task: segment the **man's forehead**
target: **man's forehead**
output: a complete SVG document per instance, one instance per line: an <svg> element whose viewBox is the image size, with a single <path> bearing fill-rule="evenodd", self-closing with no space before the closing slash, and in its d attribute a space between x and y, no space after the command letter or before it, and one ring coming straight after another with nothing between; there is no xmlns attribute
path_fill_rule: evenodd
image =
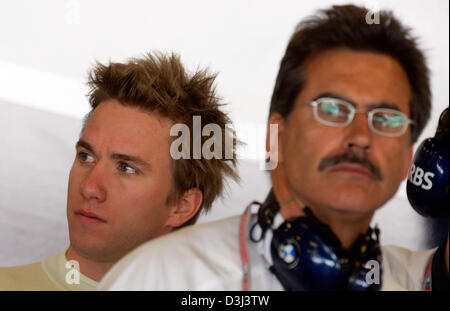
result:
<svg viewBox="0 0 450 311"><path fill-rule="evenodd" d="M80 138L80 140L87 142L94 148L113 150L118 153L137 152L144 154L149 152L155 148L162 148L169 144L171 121L167 118L162 117L156 114L148 113L133 107L128 107L118 104L105 102L100 104L92 113Z"/></svg>
<svg viewBox="0 0 450 311"><path fill-rule="evenodd" d="M98 123L116 123L116 128L122 126L139 125L135 128L155 127L158 128L165 128L170 127L173 122L168 118L163 116L155 111L147 111L139 107L135 106L121 104L118 100L112 99L111 100L105 101L99 104L92 112L87 124L94 119Z"/></svg>
<svg viewBox="0 0 450 311"><path fill-rule="evenodd" d="M307 61L305 86L299 96L299 100L311 100L322 93L334 93L353 101L370 105L379 102L388 102L398 106L405 112L409 112L409 105L411 94L410 84L406 73L401 65L394 59L387 55L378 53L363 51L355 51L347 49L335 49L323 52L313 57Z"/></svg>

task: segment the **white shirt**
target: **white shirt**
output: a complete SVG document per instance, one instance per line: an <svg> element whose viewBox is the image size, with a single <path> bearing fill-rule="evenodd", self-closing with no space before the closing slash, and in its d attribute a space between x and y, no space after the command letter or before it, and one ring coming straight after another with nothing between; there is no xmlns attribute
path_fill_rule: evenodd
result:
<svg viewBox="0 0 450 311"><path fill-rule="evenodd" d="M99 285L99 290L128 290L225 291L240 291L243 287L243 269L239 239L239 233L241 216L234 216L219 221L188 227L146 243L131 252L123 258L108 272ZM383 277L382 290L421 290L426 266L436 249L415 252L399 247L387 246L382 248L383 261L382 265ZM262 291L283 290L282 286L273 273L268 270L268 265L262 255L262 243L253 243L247 237L246 242L250 265L249 290ZM251 221L256 221L254 216Z"/></svg>

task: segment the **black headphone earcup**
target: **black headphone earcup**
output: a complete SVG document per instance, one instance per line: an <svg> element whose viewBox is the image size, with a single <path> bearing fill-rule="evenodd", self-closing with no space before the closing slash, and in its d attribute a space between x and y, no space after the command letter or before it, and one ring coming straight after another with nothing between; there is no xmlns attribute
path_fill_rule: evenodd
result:
<svg viewBox="0 0 450 311"><path fill-rule="evenodd" d="M348 290L357 291L376 291L381 289L382 279L382 263L381 248L379 244L378 229L374 231L371 228L366 235L360 235L352 246L349 252L349 258L352 258L351 269L349 273L348 282L347 286ZM371 236L375 234L375 239Z"/></svg>
<svg viewBox="0 0 450 311"><path fill-rule="evenodd" d="M271 247L271 253L273 261L273 271L286 289L291 290L335 290L341 287L344 282L344 276L338 255L336 251L322 235L321 230L317 229L314 221L307 217L300 217L293 220L286 221L273 232ZM316 235L316 231L321 232Z"/></svg>
<svg viewBox="0 0 450 311"><path fill-rule="evenodd" d="M285 289L290 290L378 290L381 284L381 257L381 253L377 238L373 240L370 234L360 237L350 250L343 249L339 240L327 226L310 217L300 217L295 219L286 221L273 231L271 246L271 253L273 264L271 270L277 277ZM378 271L374 271L366 264L374 259L378 265ZM374 274L375 278L369 278Z"/></svg>
<svg viewBox="0 0 450 311"><path fill-rule="evenodd" d="M407 182L407 193L408 199L413 208L422 216L436 218L449 218L449 173L450 168L449 155L449 140L450 136L449 123L449 108L446 108L441 114L435 136L424 140L417 149L414 156L414 161L411 166Z"/></svg>

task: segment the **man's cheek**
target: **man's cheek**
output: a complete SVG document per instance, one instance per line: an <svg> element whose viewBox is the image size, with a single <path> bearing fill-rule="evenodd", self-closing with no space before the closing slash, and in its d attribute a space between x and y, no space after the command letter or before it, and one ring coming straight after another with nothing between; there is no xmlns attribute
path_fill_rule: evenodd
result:
<svg viewBox="0 0 450 311"><path fill-rule="evenodd" d="M148 215L145 214L146 210L146 206L150 205L149 203L145 203L149 200L145 198L148 194L140 192L130 192L125 194L119 195L110 196L109 199L110 203L114 205L114 210L119 222L122 219L123 222L127 221L133 223L139 222L140 218Z"/></svg>
<svg viewBox="0 0 450 311"><path fill-rule="evenodd" d="M84 179L86 174L76 163L74 163L70 171L69 176L69 187L70 189L74 188L79 188L79 187L81 183Z"/></svg>
<svg viewBox="0 0 450 311"><path fill-rule="evenodd" d="M73 173L71 172L68 183L68 204L73 204L76 198L77 194L79 195L79 191L78 190L76 190L80 188L75 185L79 185Z"/></svg>
<svg viewBox="0 0 450 311"><path fill-rule="evenodd" d="M386 160L384 168L385 167L386 167L388 171L387 173L391 175L394 179L398 179L402 180L406 178L409 171L410 164L408 152L405 151L407 150L397 150L399 151L393 153L393 156ZM409 159L407 160L404 159Z"/></svg>

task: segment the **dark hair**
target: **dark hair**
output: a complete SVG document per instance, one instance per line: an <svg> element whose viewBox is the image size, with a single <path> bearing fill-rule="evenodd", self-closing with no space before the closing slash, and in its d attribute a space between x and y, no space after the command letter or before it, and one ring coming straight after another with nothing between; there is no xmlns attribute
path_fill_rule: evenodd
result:
<svg viewBox="0 0 450 311"><path fill-rule="evenodd" d="M220 110L223 105L215 93L214 81L216 76L205 70L198 70L192 74L187 73L178 56L174 54L166 55L159 53L149 53L140 58L133 58L124 63L110 63L106 65L97 63L90 73L88 83L90 88L89 99L92 109L90 113L85 117L83 128L94 110L104 101L112 99L118 100L122 105L135 107L147 112L156 113L171 120L175 123L181 123L188 126L191 134L191 143L193 132L193 116L200 116L203 124L217 124L222 130L222 149L224 153L233 155L231 159L223 158L217 158L207 159L203 157L199 159L172 159L171 165L173 186L167 202L177 202L185 191L194 188L200 189L203 194L203 201L198 213L182 226L195 223L201 211L208 211L211 207L214 200L223 193L226 175L238 182L236 150L237 139L233 138L233 146L226 146L224 135L233 135L225 127L232 124L228 116ZM210 137L202 135L201 144Z"/></svg>
<svg viewBox="0 0 450 311"><path fill-rule="evenodd" d="M343 47L355 50L370 51L386 54L397 60L403 67L408 77L412 92L410 104L411 118L416 123L411 125L411 142L415 142L429 119L431 106L431 97L429 77L429 72L424 55L418 48L416 40L410 33L410 29L402 25L398 19L389 11L378 11L379 23L367 24L366 19L367 14L373 14L368 9L351 5L342 5L319 11L319 14L310 17L298 24L295 31L290 40L280 66L271 101L270 114L277 112L284 117L288 116L292 110L295 99L304 87L306 79L306 61L311 57L319 53L330 49Z"/></svg>

